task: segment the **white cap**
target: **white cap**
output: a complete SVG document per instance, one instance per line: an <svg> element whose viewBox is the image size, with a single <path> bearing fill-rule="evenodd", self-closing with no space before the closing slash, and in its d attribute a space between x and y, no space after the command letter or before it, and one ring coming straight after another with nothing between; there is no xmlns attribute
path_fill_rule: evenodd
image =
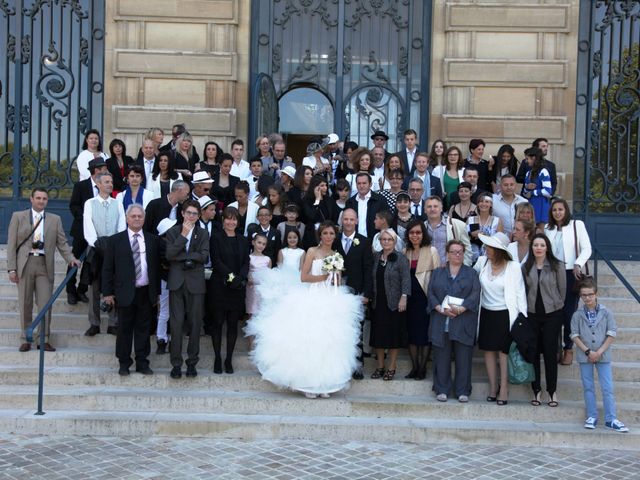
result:
<svg viewBox="0 0 640 480"><path fill-rule="evenodd" d="M329 144L333 144L338 142L339 140L338 134L332 133L328 135L327 139L327 143Z"/></svg>
<svg viewBox="0 0 640 480"><path fill-rule="evenodd" d="M202 210L206 209L207 207L215 202L213 199L206 195L202 196L203 197L198 198L198 201Z"/></svg>
<svg viewBox="0 0 640 480"><path fill-rule="evenodd" d="M296 170L294 167L290 166L286 166L281 170L281 174L285 174L291 178L294 179L296 174Z"/></svg>
<svg viewBox="0 0 640 480"><path fill-rule="evenodd" d="M192 180L192 184L201 183L213 183L213 179L210 177L208 172L204 171L198 171L193 174Z"/></svg>
<svg viewBox="0 0 640 480"><path fill-rule="evenodd" d="M177 220L173 219L166 218L161 221L160 222L157 227L158 235L162 235L164 234L177 223Z"/></svg>

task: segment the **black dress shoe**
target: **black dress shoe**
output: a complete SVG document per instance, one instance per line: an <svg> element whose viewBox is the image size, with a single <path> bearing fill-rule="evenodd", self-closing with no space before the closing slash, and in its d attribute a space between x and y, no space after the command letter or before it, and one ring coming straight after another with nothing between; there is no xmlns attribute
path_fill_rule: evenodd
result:
<svg viewBox="0 0 640 480"><path fill-rule="evenodd" d="M81 302L85 303L89 303L89 299L85 293L82 293L78 292L77 295L77 299Z"/></svg>
<svg viewBox="0 0 640 480"><path fill-rule="evenodd" d="M136 367L136 372L140 373L144 375L152 375L153 373L152 369L148 366L144 366L146 367Z"/></svg>
<svg viewBox="0 0 640 480"><path fill-rule="evenodd" d="M113 335L117 335L117 327L113 326L111 326L107 328L107 334Z"/></svg>
<svg viewBox="0 0 640 480"><path fill-rule="evenodd" d="M124 366L121 366L119 369L119 375L124 376L129 376L130 374L129 368Z"/></svg>
<svg viewBox="0 0 640 480"><path fill-rule="evenodd" d="M188 367L187 365L186 376L187 377L188 377L192 378L197 376L197 371L194 365L189 365Z"/></svg>
<svg viewBox="0 0 640 480"><path fill-rule="evenodd" d="M225 373L229 374L233 374L234 372L231 359L226 359L225 362Z"/></svg>
<svg viewBox="0 0 640 480"><path fill-rule="evenodd" d="M157 343L157 347L156 354L166 354L166 352L167 342L163 340L158 340Z"/></svg>
<svg viewBox="0 0 640 480"><path fill-rule="evenodd" d="M217 374L221 374L222 372L222 362L221 358L215 358L214 363L213 372Z"/></svg>
<svg viewBox="0 0 640 480"><path fill-rule="evenodd" d="M175 367L173 367L170 373L170 377L174 379L178 379L181 378L182 375L181 368L177 366Z"/></svg>
<svg viewBox="0 0 640 480"><path fill-rule="evenodd" d="M362 369L358 369L352 374L352 378L355 380L362 380L364 377Z"/></svg>
<svg viewBox="0 0 640 480"><path fill-rule="evenodd" d="M78 302L78 296L74 293L69 293L67 299L68 304L72 305L76 305Z"/></svg>
<svg viewBox="0 0 640 480"><path fill-rule="evenodd" d="M84 335L87 336L91 336L89 337L95 336L95 335L100 333L100 327L96 325L91 325Z"/></svg>

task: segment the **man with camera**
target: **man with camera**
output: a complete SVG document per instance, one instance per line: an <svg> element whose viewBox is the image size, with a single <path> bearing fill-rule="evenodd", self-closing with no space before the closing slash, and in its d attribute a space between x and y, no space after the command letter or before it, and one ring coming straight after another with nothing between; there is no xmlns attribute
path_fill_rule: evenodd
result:
<svg viewBox="0 0 640 480"><path fill-rule="evenodd" d="M54 214L44 212L48 202L47 190L35 187L30 196L31 208L27 210L14 212L9 225L7 247L7 263L9 280L18 286L21 327L21 338L23 342L18 351L25 352L31 350L31 344L26 342L26 330L32 322L33 298L35 294L38 310L42 309L53 293L55 248L70 266L79 266L79 261L73 256L71 248L68 244L60 217ZM41 347L46 351L56 351L49 342L51 310L45 315L44 324L38 328L45 328L45 343Z"/></svg>
<svg viewBox="0 0 640 480"><path fill-rule="evenodd" d="M204 311L205 281L204 266L209 258L209 234L199 225L200 203L187 199L182 205L183 222L169 229L166 234L166 258L169 263L169 271L167 285L169 292L170 322L171 339L170 348L170 359L172 366L170 377L176 379L182 376L181 368L183 361L182 350L183 330L189 330L189 339L187 348L186 377L197 377L196 365L198 361L200 336ZM188 324L185 326L185 313Z"/></svg>
<svg viewBox="0 0 640 480"><path fill-rule="evenodd" d="M102 273L102 290L104 303L112 307L116 307L118 322L116 344L116 355L119 361L119 375L128 376L132 362L131 358L132 340L134 345L136 368L137 372L148 375L153 373L149 365L150 342L149 333L152 321L153 307L157 302L160 289L160 274L161 246L158 236L142 231L145 215L142 205L134 203L128 207L126 214L127 230L113 235L110 239L105 252Z"/></svg>

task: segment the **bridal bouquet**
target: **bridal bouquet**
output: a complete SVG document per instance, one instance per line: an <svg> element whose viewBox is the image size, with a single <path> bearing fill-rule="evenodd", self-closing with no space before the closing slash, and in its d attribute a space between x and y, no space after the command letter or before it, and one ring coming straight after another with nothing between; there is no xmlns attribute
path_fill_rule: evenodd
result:
<svg viewBox="0 0 640 480"><path fill-rule="evenodd" d="M344 270L344 258L337 252L333 254L324 258L323 261L322 270L327 273L339 272Z"/></svg>

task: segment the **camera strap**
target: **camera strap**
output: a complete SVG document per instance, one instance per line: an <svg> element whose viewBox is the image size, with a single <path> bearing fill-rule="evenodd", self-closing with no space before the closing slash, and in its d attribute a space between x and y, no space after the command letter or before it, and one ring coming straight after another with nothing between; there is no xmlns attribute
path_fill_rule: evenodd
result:
<svg viewBox="0 0 640 480"><path fill-rule="evenodd" d="M45 215L41 215L39 219L27 237L23 240L21 242L16 249L16 254L17 254L20 248L31 238L41 222Z"/></svg>

